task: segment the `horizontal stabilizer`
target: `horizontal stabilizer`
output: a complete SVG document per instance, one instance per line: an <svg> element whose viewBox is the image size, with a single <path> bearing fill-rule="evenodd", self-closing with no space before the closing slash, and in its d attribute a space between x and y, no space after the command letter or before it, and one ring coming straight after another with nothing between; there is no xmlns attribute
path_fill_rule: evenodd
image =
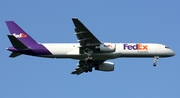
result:
<svg viewBox="0 0 180 98"><path fill-rule="evenodd" d="M13 58L21 55L21 53L12 52L9 57Z"/></svg>
<svg viewBox="0 0 180 98"><path fill-rule="evenodd" d="M6 21L7 26L10 32L10 34L16 36L17 39L26 45L29 46L33 44L39 44L30 36L19 26L13 21Z"/></svg>
<svg viewBox="0 0 180 98"><path fill-rule="evenodd" d="M11 42L13 46L14 47L18 49L25 49L29 48L25 45L14 36L12 35L8 35L8 37Z"/></svg>

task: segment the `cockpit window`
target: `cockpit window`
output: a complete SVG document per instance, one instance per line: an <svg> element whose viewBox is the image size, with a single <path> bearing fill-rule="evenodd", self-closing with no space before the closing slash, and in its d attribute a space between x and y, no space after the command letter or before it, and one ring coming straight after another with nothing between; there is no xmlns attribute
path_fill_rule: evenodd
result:
<svg viewBox="0 0 180 98"><path fill-rule="evenodd" d="M106 45L104 45L104 47L109 47Z"/></svg>
<svg viewBox="0 0 180 98"><path fill-rule="evenodd" d="M169 49L169 47L167 46L164 47Z"/></svg>

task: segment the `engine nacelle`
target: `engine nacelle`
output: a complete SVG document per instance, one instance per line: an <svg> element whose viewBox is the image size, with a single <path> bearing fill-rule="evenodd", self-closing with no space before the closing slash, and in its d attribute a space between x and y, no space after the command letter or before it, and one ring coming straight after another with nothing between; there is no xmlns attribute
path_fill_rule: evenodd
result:
<svg viewBox="0 0 180 98"><path fill-rule="evenodd" d="M107 43L103 43L95 47L97 51L106 52L115 52L116 48L116 44Z"/></svg>
<svg viewBox="0 0 180 98"><path fill-rule="evenodd" d="M95 70L104 71L114 71L114 63L110 62L105 62L101 64L95 66Z"/></svg>

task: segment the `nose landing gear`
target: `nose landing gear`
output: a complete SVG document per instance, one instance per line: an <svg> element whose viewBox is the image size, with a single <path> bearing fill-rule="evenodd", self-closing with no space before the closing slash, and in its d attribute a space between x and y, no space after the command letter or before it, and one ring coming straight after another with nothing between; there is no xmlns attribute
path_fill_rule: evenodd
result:
<svg viewBox="0 0 180 98"><path fill-rule="evenodd" d="M154 61L153 66L155 67L157 63L157 61L159 58L159 56L154 56Z"/></svg>

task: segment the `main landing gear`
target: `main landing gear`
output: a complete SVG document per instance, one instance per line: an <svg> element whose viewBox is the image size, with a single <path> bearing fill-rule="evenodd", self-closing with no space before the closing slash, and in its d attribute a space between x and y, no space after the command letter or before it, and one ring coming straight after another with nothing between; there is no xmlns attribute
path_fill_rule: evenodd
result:
<svg viewBox="0 0 180 98"><path fill-rule="evenodd" d="M92 72L93 64L92 65L93 57L91 57L91 56L93 52L93 51L87 48L86 48L84 52L86 54L87 54L88 57L85 58L85 66L84 64L85 68L85 72L89 72L87 71Z"/></svg>
<svg viewBox="0 0 180 98"><path fill-rule="evenodd" d="M159 56L154 56L154 61L153 66L155 67L157 63L157 61L159 58Z"/></svg>

